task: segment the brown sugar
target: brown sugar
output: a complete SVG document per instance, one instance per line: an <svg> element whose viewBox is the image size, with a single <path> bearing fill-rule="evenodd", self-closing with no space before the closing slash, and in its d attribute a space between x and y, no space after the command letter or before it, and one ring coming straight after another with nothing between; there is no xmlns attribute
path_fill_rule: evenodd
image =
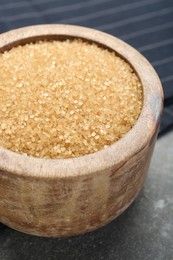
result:
<svg viewBox="0 0 173 260"><path fill-rule="evenodd" d="M100 150L114 143L126 134L135 124L140 114L143 101L143 96L142 87L139 79L130 65L113 52L107 50L92 44L77 39L72 41L68 40L64 41L41 41L20 46L15 47L10 50L0 54L0 145L15 152L36 157L47 158L63 158L76 157L92 153Z"/></svg>

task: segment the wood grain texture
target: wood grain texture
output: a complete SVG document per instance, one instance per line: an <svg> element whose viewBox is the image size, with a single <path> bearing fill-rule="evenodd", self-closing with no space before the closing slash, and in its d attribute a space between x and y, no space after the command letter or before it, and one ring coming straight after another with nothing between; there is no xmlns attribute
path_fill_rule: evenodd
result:
<svg viewBox="0 0 173 260"><path fill-rule="evenodd" d="M43 25L23 28L0 35L0 50L1 52L19 44L23 44L40 39L50 39L83 38L91 42L95 42L109 49L113 50L130 63L137 73L143 85L144 99L144 103L142 112L136 124L131 131L113 145L101 151L88 155L72 159L60 159L56 160L27 157L21 155L0 147L0 222L20 231L41 236L69 236L84 233L95 229L104 225L112 220L125 210L136 197L140 190L148 169L157 135L163 103L163 95L161 85L157 75L153 68L143 56L130 46L116 38L107 34L94 30L82 27L63 25Z"/></svg>

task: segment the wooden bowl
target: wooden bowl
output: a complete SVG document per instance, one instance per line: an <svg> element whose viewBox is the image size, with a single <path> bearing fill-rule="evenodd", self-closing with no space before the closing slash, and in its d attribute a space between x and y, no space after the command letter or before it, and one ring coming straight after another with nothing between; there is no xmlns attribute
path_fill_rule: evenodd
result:
<svg viewBox="0 0 173 260"><path fill-rule="evenodd" d="M0 221L6 225L17 230L31 234L42 236L69 236L84 233L98 228L113 220L119 215L129 206L139 193L148 169L156 139L163 105L163 95L160 81L155 71L148 61L138 52L127 44L116 38L105 33L91 29L76 26L62 25L38 25L14 30L0 35L0 52L8 50L17 45L45 39L54 39L61 40L69 38L81 38L105 47L114 51L130 63L138 75L142 83L144 95L143 108L140 116L135 126L121 139L109 147L98 152L92 154L71 159L42 159L31 157L26 157L3 148L0 148Z"/></svg>

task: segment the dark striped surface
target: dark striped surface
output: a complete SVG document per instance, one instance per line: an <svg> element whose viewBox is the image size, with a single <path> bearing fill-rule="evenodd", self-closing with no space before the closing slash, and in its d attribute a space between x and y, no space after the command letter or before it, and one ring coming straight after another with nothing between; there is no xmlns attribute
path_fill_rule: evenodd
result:
<svg viewBox="0 0 173 260"><path fill-rule="evenodd" d="M16 28L35 24L54 23L59 23L72 24L90 27L98 29L114 35L126 41L137 49L152 63L159 75L163 83L165 98L165 107L160 132L160 136L173 128L173 17L173 1L171 0L113 0L88 0L86 1L72 0L0 0L0 32L4 32Z"/></svg>

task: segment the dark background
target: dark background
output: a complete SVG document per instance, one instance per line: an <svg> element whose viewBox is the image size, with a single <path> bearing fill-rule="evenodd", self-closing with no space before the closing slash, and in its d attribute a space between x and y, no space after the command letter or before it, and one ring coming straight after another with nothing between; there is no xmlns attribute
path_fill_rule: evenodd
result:
<svg viewBox="0 0 173 260"><path fill-rule="evenodd" d="M165 140L159 140L150 172L149 176L139 197L127 211L116 220L99 230L85 235L66 239L51 239L35 237L23 234L12 230L0 224L0 260L36 260L72 259L76 260L81 259L95 259L112 260L116 259L143 260L173 260L173 211L172 172L173 172L171 143ZM88 0L86 1L74 0L0 0L0 33L13 29L25 26L37 24L58 23L79 25L90 27L104 31L120 38L139 50L153 65L157 72L162 82L164 90L165 100L164 112L160 130L159 137L163 135L173 128L173 0ZM164 164L168 163L166 173L162 161L165 154L163 147L166 147L168 156L164 160Z"/></svg>

